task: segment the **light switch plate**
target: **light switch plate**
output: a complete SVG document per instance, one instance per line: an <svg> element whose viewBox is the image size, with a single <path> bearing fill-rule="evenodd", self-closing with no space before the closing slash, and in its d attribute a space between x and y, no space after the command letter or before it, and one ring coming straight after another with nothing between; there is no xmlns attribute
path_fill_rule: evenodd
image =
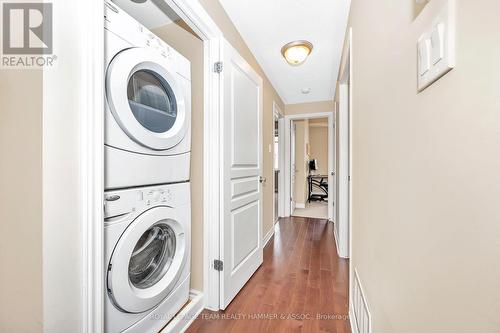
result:
<svg viewBox="0 0 500 333"><path fill-rule="evenodd" d="M455 67L455 0L448 0L435 16L429 28L420 37L418 43L418 53L419 69L417 75L418 79L418 91L420 92L427 88ZM425 38L430 39L430 69L422 75L420 67L420 43ZM427 8L430 10L429 5Z"/></svg>

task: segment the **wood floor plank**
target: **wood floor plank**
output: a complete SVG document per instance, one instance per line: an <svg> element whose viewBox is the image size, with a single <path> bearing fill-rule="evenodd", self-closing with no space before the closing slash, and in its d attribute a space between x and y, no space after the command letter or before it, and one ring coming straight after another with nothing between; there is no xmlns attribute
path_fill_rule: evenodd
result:
<svg viewBox="0 0 500 333"><path fill-rule="evenodd" d="M230 304L225 311L213 312L204 310L187 331L191 333L252 333L259 332L268 333L283 332L314 333L318 332L339 333L351 333L348 317L348 260L338 257L333 234L333 224L325 220L297 217L280 219L276 233L264 249L264 262Z"/></svg>

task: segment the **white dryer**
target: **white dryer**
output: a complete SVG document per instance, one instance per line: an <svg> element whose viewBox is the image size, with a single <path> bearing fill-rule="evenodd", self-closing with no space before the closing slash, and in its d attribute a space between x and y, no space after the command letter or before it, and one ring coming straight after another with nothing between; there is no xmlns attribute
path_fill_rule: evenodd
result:
<svg viewBox="0 0 500 333"><path fill-rule="evenodd" d="M105 130L105 189L111 189L179 182L189 180L190 168L191 124L191 83L190 62L113 3L106 2L105 21L105 36L106 68L105 79L106 95Z"/></svg>
<svg viewBox="0 0 500 333"><path fill-rule="evenodd" d="M191 234L190 217L190 190L189 183L176 184L105 192L105 219L104 224L105 246L105 279L107 292L105 296L105 332L110 333L120 332L133 333L157 332L169 322L189 299Z"/></svg>

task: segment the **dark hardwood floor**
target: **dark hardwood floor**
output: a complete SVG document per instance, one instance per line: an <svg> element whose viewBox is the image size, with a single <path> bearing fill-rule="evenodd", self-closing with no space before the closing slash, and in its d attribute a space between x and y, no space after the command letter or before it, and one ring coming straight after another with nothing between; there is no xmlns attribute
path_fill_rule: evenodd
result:
<svg viewBox="0 0 500 333"><path fill-rule="evenodd" d="M205 310L190 327L187 332L207 333L286 332L324 332L351 333L348 317L348 260L338 258L333 233L333 225L325 220L297 217L280 219L279 228L264 250L264 263L251 278L225 311L213 312Z"/></svg>

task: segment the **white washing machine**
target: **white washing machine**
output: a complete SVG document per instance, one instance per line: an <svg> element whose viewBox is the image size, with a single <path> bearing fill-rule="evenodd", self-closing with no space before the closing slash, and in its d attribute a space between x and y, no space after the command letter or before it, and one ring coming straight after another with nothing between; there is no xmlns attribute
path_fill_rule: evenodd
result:
<svg viewBox="0 0 500 333"><path fill-rule="evenodd" d="M191 117L191 83L190 62L113 3L106 2L105 21L105 36L106 68L105 79L106 95L105 130L105 189L113 189L187 181L190 173Z"/></svg>
<svg viewBox="0 0 500 333"><path fill-rule="evenodd" d="M105 192L105 219L104 223L106 288L105 303L105 332L110 333L120 332L133 333L158 332L169 322L189 299L191 234L190 215L190 189L189 182L169 185L138 188Z"/></svg>

